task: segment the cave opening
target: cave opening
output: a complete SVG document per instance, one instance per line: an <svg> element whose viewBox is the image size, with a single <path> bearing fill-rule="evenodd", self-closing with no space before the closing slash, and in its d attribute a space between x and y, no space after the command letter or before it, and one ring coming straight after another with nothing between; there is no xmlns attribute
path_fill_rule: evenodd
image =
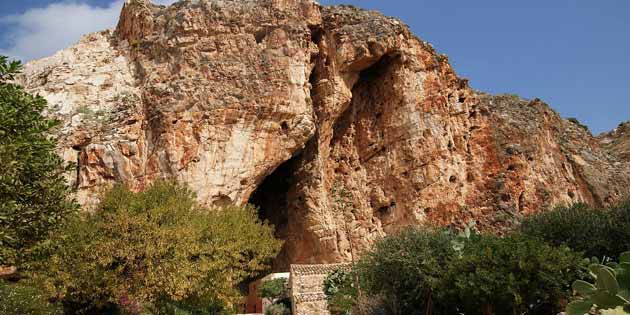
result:
<svg viewBox="0 0 630 315"><path fill-rule="evenodd" d="M248 203L258 208L258 216L262 221L266 221L273 225L276 237L283 240L287 239L289 219L289 192L294 182L294 172L297 163L301 158L301 153L295 155L290 159L279 166L269 175L268 175L251 195Z"/></svg>
<svg viewBox="0 0 630 315"><path fill-rule="evenodd" d="M400 54L394 53L383 55L379 60L369 67L361 71L359 75L361 80L357 83L371 84L381 84L386 78L385 76L390 72L394 63L400 60ZM360 87L360 84L356 85Z"/></svg>
<svg viewBox="0 0 630 315"><path fill-rule="evenodd" d="M274 171L267 175L250 196L248 203L254 206L258 209L258 216L261 221L265 221L274 226L275 237L284 241L288 240L289 208L290 192L295 182L295 171L299 162L302 158L302 153L300 152L290 159L278 166ZM288 271L288 263L284 254L284 246L276 258L272 260L271 270L274 272L284 272ZM242 294L249 296L256 287L261 283L255 282L263 277L261 276L249 278L240 283L239 288ZM254 312L260 309L249 309L249 307L258 307L247 304L248 310Z"/></svg>

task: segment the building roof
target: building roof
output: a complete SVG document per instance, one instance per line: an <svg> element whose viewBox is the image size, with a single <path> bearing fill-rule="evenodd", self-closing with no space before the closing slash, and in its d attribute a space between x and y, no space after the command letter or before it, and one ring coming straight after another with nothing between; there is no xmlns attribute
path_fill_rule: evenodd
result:
<svg viewBox="0 0 630 315"><path fill-rule="evenodd" d="M261 279L263 282L266 281L278 279L287 279L290 277L290 273L289 272L285 272L283 273L273 273L268 275Z"/></svg>
<svg viewBox="0 0 630 315"><path fill-rule="evenodd" d="M303 265L299 265L295 264L290 266L291 271L291 275L298 276L319 275L323 275L340 269L345 270L350 270L351 265L348 263L337 263L333 264L323 264Z"/></svg>

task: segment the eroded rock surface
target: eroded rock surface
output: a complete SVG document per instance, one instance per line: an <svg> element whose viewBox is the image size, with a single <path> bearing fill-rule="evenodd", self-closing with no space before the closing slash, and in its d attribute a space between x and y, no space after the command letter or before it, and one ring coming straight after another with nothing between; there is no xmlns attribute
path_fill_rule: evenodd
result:
<svg viewBox="0 0 630 315"><path fill-rule="evenodd" d="M609 151L619 159L630 163L630 121L622 123L616 128L610 132L601 134L597 137L602 145Z"/></svg>
<svg viewBox="0 0 630 315"><path fill-rule="evenodd" d="M446 56L437 53L429 44L415 37L401 21L348 6L323 7L309 0L246 0L181 1L167 8L138 0L126 3L116 30L87 35L78 44L51 57L28 64L22 81L30 91L42 94L53 105L50 114L63 120L60 153L69 161L78 161L77 173L70 175L78 190L78 199L87 206L98 200L98 191L114 182L125 182L138 191L157 179L174 177L189 184L203 204L214 205L254 203L261 208L261 217L277 225L278 235L288 240L278 261L278 269L289 263L316 263L349 261L382 236L413 224L459 224L475 218L483 228L496 229L507 225L516 218L556 205L580 202L603 205L618 201L630 191L630 168L615 148L612 154L587 131L561 117L540 100L524 100L514 96L489 96L472 90L452 69Z"/></svg>

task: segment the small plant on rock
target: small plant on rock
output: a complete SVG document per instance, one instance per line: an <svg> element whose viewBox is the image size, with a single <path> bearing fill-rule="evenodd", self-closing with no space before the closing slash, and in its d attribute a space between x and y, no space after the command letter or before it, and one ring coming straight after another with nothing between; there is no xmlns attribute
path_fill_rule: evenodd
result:
<svg viewBox="0 0 630 315"><path fill-rule="evenodd" d="M588 132L589 132L589 128L585 125L580 122L577 118L572 117L567 119L568 121L576 125L582 129Z"/></svg>

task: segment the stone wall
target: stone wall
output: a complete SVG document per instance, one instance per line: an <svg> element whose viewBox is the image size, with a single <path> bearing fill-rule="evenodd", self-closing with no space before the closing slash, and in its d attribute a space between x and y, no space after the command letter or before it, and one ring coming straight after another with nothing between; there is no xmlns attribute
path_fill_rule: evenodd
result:
<svg viewBox="0 0 630 315"><path fill-rule="evenodd" d="M336 270L349 268L350 264L325 264L321 265L291 265L290 272L292 307L293 315L326 315L330 314L326 297L323 291L323 282L328 274Z"/></svg>

